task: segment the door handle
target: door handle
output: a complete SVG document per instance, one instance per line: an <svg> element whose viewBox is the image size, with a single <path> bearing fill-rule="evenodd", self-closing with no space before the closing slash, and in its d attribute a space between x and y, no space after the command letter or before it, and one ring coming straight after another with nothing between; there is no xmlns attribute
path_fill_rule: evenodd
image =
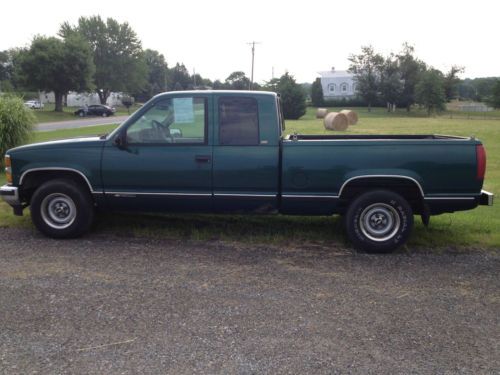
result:
<svg viewBox="0 0 500 375"><path fill-rule="evenodd" d="M208 155L196 155L195 158L196 162L203 163L209 163L211 159L212 158Z"/></svg>

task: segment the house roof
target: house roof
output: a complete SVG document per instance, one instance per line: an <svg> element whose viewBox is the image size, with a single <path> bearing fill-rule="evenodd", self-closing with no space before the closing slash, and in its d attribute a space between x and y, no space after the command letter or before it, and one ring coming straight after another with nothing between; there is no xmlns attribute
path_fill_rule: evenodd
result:
<svg viewBox="0 0 500 375"><path fill-rule="evenodd" d="M321 71L317 73L323 77L337 78L344 77L352 77L355 75L346 71L330 70L328 71Z"/></svg>

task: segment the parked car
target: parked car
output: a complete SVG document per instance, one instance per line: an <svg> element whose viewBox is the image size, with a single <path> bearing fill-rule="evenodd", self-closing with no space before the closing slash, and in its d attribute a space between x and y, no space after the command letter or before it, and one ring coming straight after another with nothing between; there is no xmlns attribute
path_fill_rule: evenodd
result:
<svg viewBox="0 0 500 375"><path fill-rule="evenodd" d="M105 117L110 116L114 114L116 110L114 107L110 107L106 105L89 105L87 110L86 112L85 107L82 107L75 111L74 114L81 117L88 116L100 116Z"/></svg>
<svg viewBox="0 0 500 375"><path fill-rule="evenodd" d="M25 106L32 109L42 109L44 108L44 104L39 101L35 100L29 100L24 103Z"/></svg>
<svg viewBox="0 0 500 375"><path fill-rule="evenodd" d="M437 135L286 135L279 96L271 92L231 91L187 91L165 93L154 97L109 135L27 145L9 150L5 158L7 184L0 188L0 194L20 216L29 204L34 225L45 235L56 238L78 237L89 230L96 210L157 212L276 213L295 215L344 215L347 236L356 247L373 252L389 252L404 244L410 236L415 215L420 215L424 224L428 224L430 216L493 204L493 194L482 190L486 165L485 149L477 138Z"/></svg>

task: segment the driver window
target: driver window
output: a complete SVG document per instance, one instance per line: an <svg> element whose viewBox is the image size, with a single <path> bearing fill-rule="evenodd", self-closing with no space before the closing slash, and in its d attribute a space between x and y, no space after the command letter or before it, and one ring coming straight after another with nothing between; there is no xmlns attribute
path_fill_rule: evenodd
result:
<svg viewBox="0 0 500 375"><path fill-rule="evenodd" d="M127 143L132 144L168 144L173 143L202 144L206 142L206 112L207 106L205 98L183 97L181 98L170 98L157 102L154 106L149 109L127 129Z"/></svg>

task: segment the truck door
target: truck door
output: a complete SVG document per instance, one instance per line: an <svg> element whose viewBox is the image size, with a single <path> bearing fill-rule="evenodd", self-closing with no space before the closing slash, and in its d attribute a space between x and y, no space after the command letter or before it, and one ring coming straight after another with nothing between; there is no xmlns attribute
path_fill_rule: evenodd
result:
<svg viewBox="0 0 500 375"><path fill-rule="evenodd" d="M244 211L265 212L277 210L277 203L279 172L279 138L277 134L277 117L274 96L266 95L259 96L254 94L250 96L230 94L221 94L214 97L214 123L213 176L214 210L221 212L235 212Z"/></svg>
<svg viewBox="0 0 500 375"><path fill-rule="evenodd" d="M137 114L132 122L105 145L103 152L102 167L102 176L107 204L115 209L127 209L145 211L210 211L212 207L212 151L211 140L208 132L210 119L209 110L212 98L208 95L180 95L177 97L163 98L151 103ZM122 142L116 142L117 137L121 137Z"/></svg>

